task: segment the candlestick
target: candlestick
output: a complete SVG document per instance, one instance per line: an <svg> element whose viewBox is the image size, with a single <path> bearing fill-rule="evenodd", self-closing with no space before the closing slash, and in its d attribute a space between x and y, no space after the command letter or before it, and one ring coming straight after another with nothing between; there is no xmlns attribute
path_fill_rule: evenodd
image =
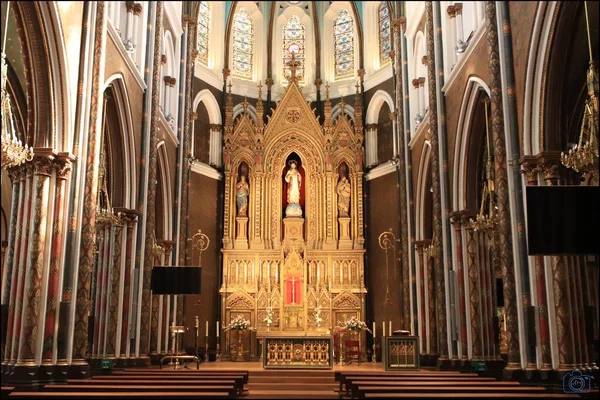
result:
<svg viewBox="0 0 600 400"><path fill-rule="evenodd" d="M216 324L216 336L218 339L220 334L219 329L219 321L217 321Z"/></svg>
<svg viewBox="0 0 600 400"><path fill-rule="evenodd" d="M376 324L377 323L373 322L373 338L376 338Z"/></svg>
<svg viewBox="0 0 600 400"><path fill-rule="evenodd" d="M386 326L385 321L382 321L382 336L385 337L386 335Z"/></svg>
<svg viewBox="0 0 600 400"><path fill-rule="evenodd" d="M208 325L208 321L206 321L205 332L205 336L208 337L208 327L209 329Z"/></svg>
<svg viewBox="0 0 600 400"><path fill-rule="evenodd" d="M390 319L389 324L389 336L393 336L392 326L392 322Z"/></svg>

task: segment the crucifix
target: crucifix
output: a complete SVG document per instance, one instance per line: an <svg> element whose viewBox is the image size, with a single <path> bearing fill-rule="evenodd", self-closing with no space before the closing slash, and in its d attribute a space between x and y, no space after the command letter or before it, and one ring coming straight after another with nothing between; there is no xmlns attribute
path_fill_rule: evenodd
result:
<svg viewBox="0 0 600 400"><path fill-rule="evenodd" d="M293 276L291 280L292 284L292 304L296 304L295 301L295 284L296 278L294 277Z"/></svg>
<svg viewBox="0 0 600 400"><path fill-rule="evenodd" d="M291 52L292 57L290 61L289 60L288 65L290 68L291 72L291 76L290 81L292 81L297 82L296 71L297 67L301 64L295 59L295 52Z"/></svg>

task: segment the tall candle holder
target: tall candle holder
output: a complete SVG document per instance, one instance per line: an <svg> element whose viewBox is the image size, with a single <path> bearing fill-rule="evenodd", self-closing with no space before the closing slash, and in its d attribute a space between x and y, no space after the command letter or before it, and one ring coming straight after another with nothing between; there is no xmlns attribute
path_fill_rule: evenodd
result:
<svg viewBox="0 0 600 400"><path fill-rule="evenodd" d="M205 338L205 349L204 362L208 363L209 359L209 355L208 354L209 350L208 335L206 335Z"/></svg>
<svg viewBox="0 0 600 400"><path fill-rule="evenodd" d="M343 340L344 334L342 331L340 334L339 357L339 361L338 365L341 366L343 366L344 359L343 350Z"/></svg>
<svg viewBox="0 0 600 400"><path fill-rule="evenodd" d="M217 338L216 351L216 362L220 362L220 349L219 338Z"/></svg>

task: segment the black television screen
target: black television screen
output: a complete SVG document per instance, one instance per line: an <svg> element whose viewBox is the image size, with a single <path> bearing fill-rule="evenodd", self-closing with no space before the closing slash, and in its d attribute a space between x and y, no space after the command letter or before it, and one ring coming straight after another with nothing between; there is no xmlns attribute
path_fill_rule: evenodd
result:
<svg viewBox="0 0 600 400"><path fill-rule="evenodd" d="M176 266L154 266L152 270L151 285L151 289L154 295L167 294L200 294L201 284L201 267L194 267L186 266L182 267Z"/></svg>
<svg viewBox="0 0 600 400"><path fill-rule="evenodd" d="M600 253L598 232L600 228L599 208L600 202L600 188L596 186L526 186L528 255L588 255Z"/></svg>

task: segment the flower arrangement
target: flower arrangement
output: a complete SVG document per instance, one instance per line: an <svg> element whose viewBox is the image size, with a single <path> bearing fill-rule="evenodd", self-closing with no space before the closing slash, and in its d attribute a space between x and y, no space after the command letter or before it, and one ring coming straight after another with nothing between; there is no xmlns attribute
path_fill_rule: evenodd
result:
<svg viewBox="0 0 600 400"><path fill-rule="evenodd" d="M344 327L349 331L359 331L366 330L370 332L371 332L366 323L357 319L354 315L344 323Z"/></svg>
<svg viewBox="0 0 600 400"><path fill-rule="evenodd" d="M251 329L249 320L244 319L242 315L238 315L238 316L234 318L228 326L224 328L224 331L234 330L237 331L241 331Z"/></svg>
<svg viewBox="0 0 600 400"><path fill-rule="evenodd" d="M317 306L314 311L314 315L317 328L318 326L319 328L322 321L322 319L321 314L322 310L320 306Z"/></svg>
<svg viewBox="0 0 600 400"><path fill-rule="evenodd" d="M266 310L266 315L263 321L267 323L268 326L272 325L274 316L274 311L273 313L272 307L267 307Z"/></svg>

